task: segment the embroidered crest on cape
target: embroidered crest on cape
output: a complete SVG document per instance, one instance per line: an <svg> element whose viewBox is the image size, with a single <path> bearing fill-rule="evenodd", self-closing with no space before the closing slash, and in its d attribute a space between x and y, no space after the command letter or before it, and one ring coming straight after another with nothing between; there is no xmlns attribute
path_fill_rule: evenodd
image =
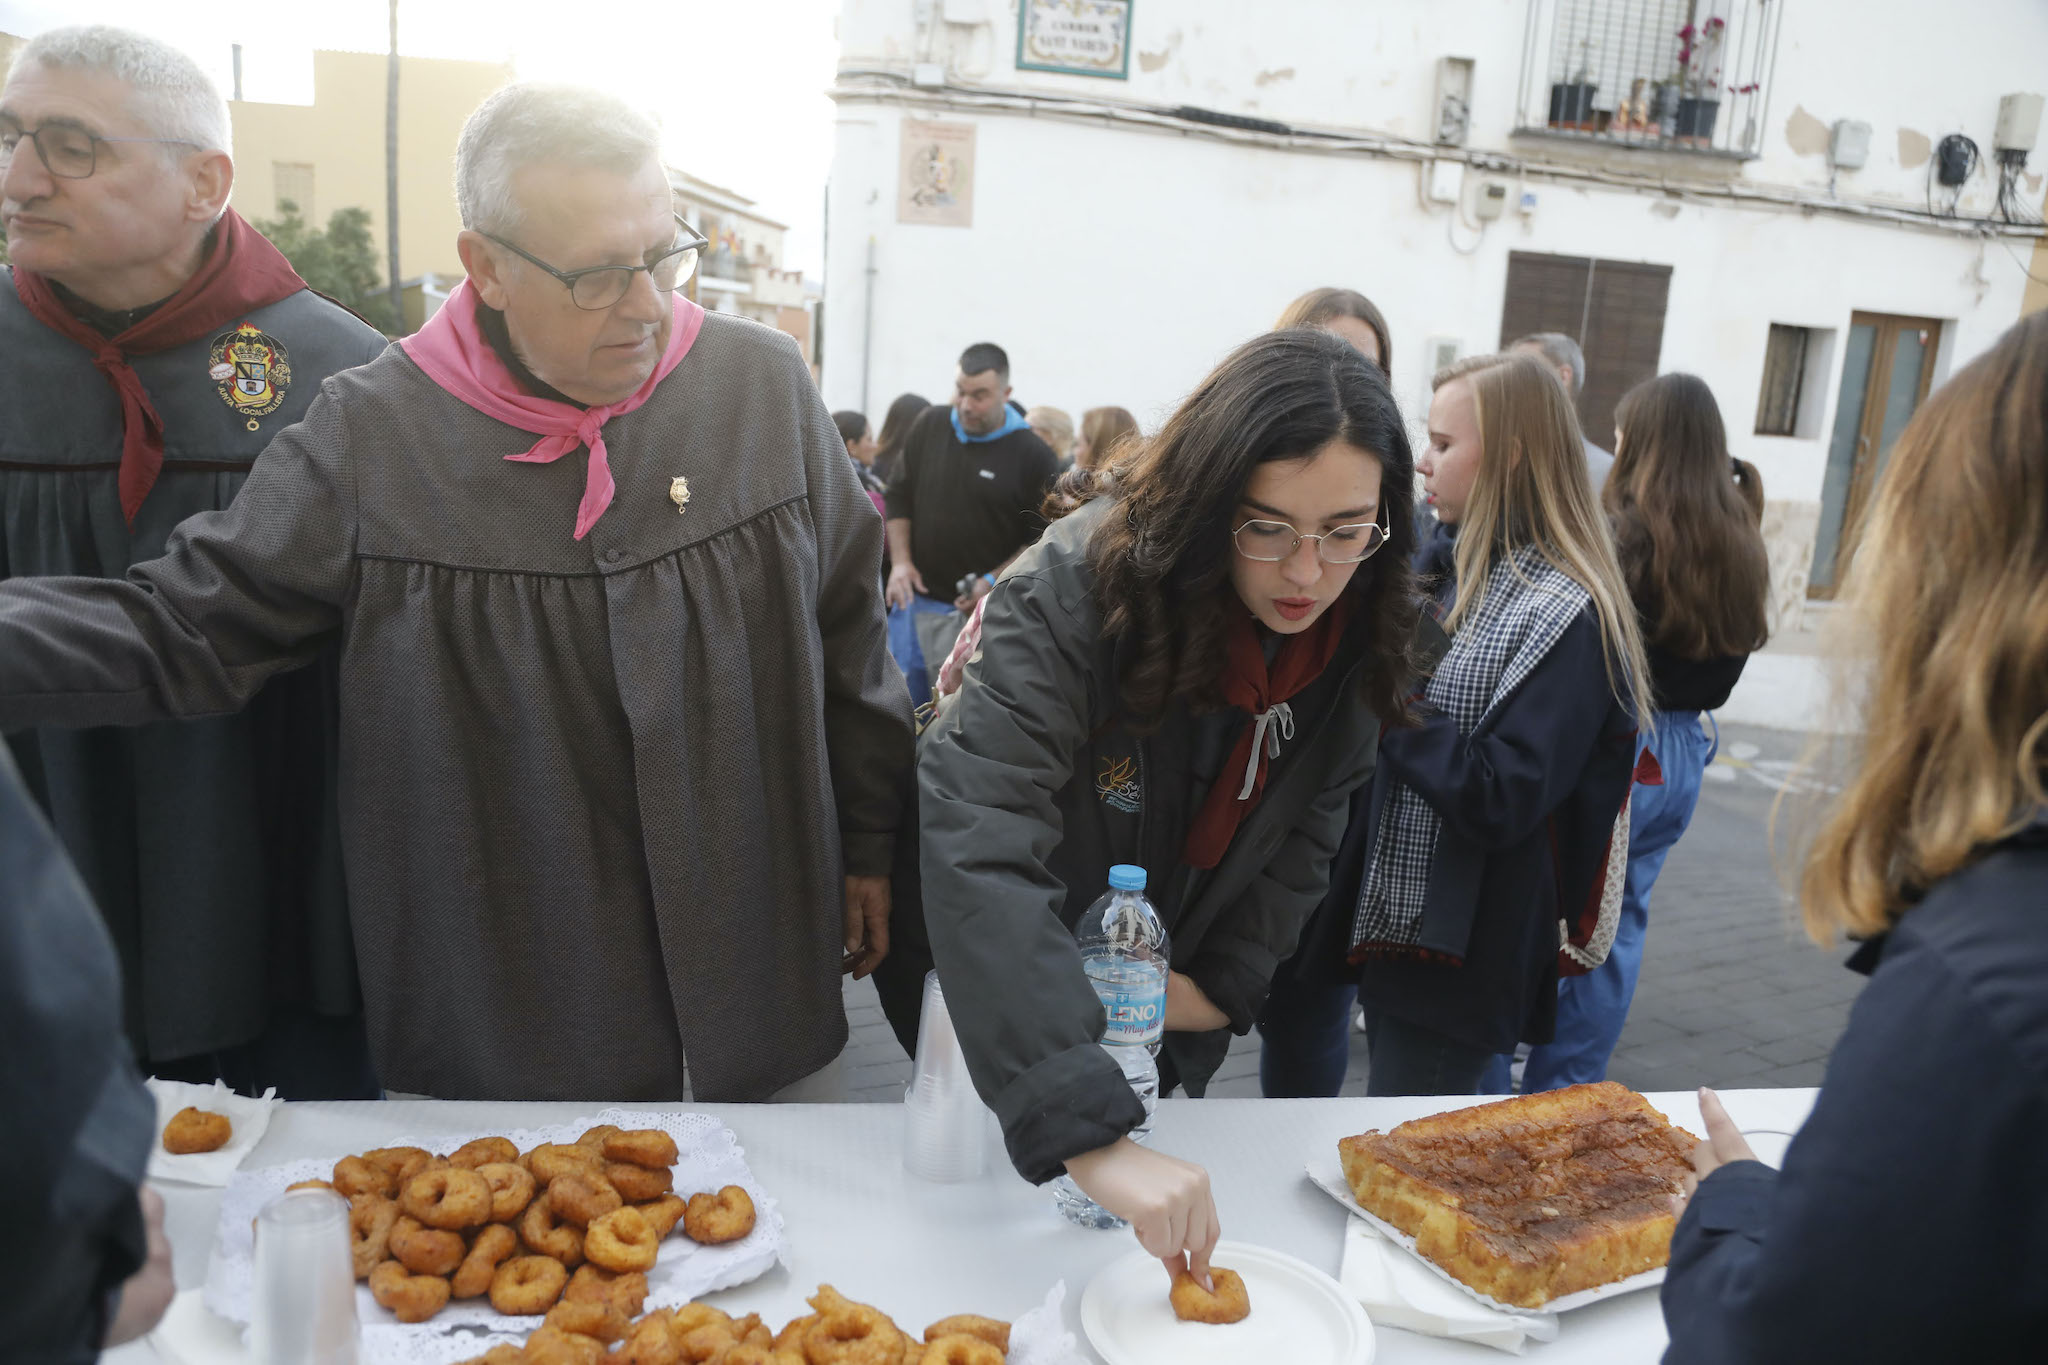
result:
<svg viewBox="0 0 2048 1365"><path fill-rule="evenodd" d="M1100 800L1111 807L1128 814L1138 814L1142 803L1142 789L1137 779L1137 762L1130 758L1104 758L1098 772L1097 789Z"/></svg>
<svg viewBox="0 0 2048 1365"><path fill-rule="evenodd" d="M247 321L216 338L210 349L209 377L214 379L219 396L239 416L252 419L271 414L282 405L292 380L288 354L282 342Z"/></svg>

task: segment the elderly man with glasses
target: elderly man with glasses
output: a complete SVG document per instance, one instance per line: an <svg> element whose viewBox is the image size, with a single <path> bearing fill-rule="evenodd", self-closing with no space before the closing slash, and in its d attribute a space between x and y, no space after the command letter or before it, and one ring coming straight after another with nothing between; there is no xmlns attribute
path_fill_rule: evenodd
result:
<svg viewBox="0 0 2048 1365"><path fill-rule="evenodd" d="M886 951L887 879L913 749L907 693L887 654L879 588L880 528L794 342L774 330L701 310L681 294L699 239L677 221L654 126L613 96L567 87L510 86L469 118L455 156L466 280L422 331L365 367L327 380L304 422L279 436L230 510L192 520L125 582L0 583L0 725L117 723L236 710L261 683L337 641L342 651L341 818L356 941L376 1067L390 1091L453 1098L766 1100L843 1094L841 971L865 974Z"/></svg>
<svg viewBox="0 0 2048 1365"><path fill-rule="evenodd" d="M0 580L64 574L113 579L159 556L181 520L228 507L273 437L305 416L325 378L378 356L386 339L343 309L310 291L279 253L226 205L234 177L226 103L192 59L154 39L109 27L48 31L25 46L0 90L0 211L14 268L0 300ZM142 1064L159 1075L307 1098L375 1095L349 934L335 807L335 658L310 652L319 665L260 689L237 716L194 712L126 729L29 729L10 737L20 766L103 913L121 958L126 1030Z"/></svg>

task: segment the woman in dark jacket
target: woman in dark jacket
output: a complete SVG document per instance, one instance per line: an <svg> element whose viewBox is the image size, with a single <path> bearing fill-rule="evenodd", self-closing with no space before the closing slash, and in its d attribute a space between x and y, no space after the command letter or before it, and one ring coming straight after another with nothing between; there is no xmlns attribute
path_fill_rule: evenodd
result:
<svg viewBox="0 0 2048 1365"><path fill-rule="evenodd" d="M1201 1170L1127 1140L1144 1111L1115 1062L1099 1046L1105 1019L1070 932L1118 862L1144 866L1171 941L1164 1070L1199 1095L1233 1032L1249 1031L1276 963L1291 950L1323 890L1352 790L1368 776L1380 717L1399 717L1414 609L1409 569L1413 469L1402 421L1382 375L1340 339L1305 329L1261 336L1225 359L1143 449L1105 475L1074 474L1089 498L1011 566L990 597L981 644L958 694L924 735L918 771L924 923L977 1089L1001 1119L1014 1166L1033 1183L1067 1173L1101 1205L1131 1220L1142 1244L1164 1259L1192 1252L1198 1273L1215 1238L1214 1211Z"/></svg>
<svg viewBox="0 0 2048 1365"><path fill-rule="evenodd" d="M1351 825L1317 926L1272 992L1262 1024L1266 1094L1336 1094L1344 1078L1351 985L1365 1007L1372 1095L1474 1094L1495 1054L1551 1037L1561 960L1596 959L1615 923L1626 834L1615 829L1633 771L1635 716L1647 713L1647 670L1634 613L1586 472L1576 418L1555 377L1527 356L1476 357L1438 374L1430 418L1430 446L1417 463L1440 522L1456 534L1434 541L1426 557L1443 573L1425 584L1445 626L1418 727L1386 731L1372 788Z"/></svg>
<svg viewBox="0 0 2048 1365"><path fill-rule="evenodd" d="M1694 1158L1700 1178L1675 1232L1662 1300L1671 1340L1666 1365L2040 1361L2048 1334L2048 994L2048 312L2026 318L1922 407L1894 446L1845 587L1863 693L1860 768L1832 801L1805 862L1800 892L1808 931L1825 944L1844 932L1869 939L1852 963L1875 969L1833 1054L1817 1105L1776 1173L1756 1162L1710 1091L1701 1095L1709 1135Z"/></svg>

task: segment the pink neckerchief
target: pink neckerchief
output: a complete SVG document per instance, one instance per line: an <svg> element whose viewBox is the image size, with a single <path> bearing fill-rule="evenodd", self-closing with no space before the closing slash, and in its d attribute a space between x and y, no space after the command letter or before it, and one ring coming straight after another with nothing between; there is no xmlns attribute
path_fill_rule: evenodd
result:
<svg viewBox="0 0 2048 1365"><path fill-rule="evenodd" d="M508 461L550 463L582 446L589 450L585 489L577 513L574 538L581 541L608 507L616 491L601 430L608 419L634 411L651 397L657 384L679 364L701 330L705 310L679 294L673 296L674 317L665 351L651 375L635 393L617 403L585 409L525 393L482 333L476 314L477 297L465 279L423 329L400 342L409 356L439 387L478 412L543 438L525 452L505 455Z"/></svg>

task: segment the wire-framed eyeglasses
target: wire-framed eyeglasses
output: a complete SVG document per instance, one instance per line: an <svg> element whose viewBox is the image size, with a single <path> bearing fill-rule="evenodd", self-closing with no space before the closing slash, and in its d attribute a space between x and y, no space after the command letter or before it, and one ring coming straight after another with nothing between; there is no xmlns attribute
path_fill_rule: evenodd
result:
<svg viewBox="0 0 2048 1365"><path fill-rule="evenodd" d="M0 173L9 167L20 142L24 139L30 140L43 164L53 177L74 180L88 179L96 172L98 150L101 144L164 144L197 147L198 143L179 138L103 137L77 125L61 123L50 124L31 130L10 117L0 117Z"/></svg>
<svg viewBox="0 0 2048 1365"><path fill-rule="evenodd" d="M699 250L710 243L677 213L674 218L679 230L676 245L651 262L634 266L602 266L564 272L504 238L488 232L478 233L552 276L569 289L573 304L587 311L601 311L617 304L631 288L633 276L645 271L656 290L670 294L686 282L696 267Z"/></svg>
<svg viewBox="0 0 2048 1365"><path fill-rule="evenodd" d="M1336 565L1354 564L1369 558L1385 544L1389 536L1389 529L1379 523L1344 525L1322 534L1301 534L1291 524L1281 521L1255 518L1245 521L1232 534L1237 553L1248 559L1260 562L1282 562L1293 556L1305 541L1315 541L1319 558L1325 563Z"/></svg>

